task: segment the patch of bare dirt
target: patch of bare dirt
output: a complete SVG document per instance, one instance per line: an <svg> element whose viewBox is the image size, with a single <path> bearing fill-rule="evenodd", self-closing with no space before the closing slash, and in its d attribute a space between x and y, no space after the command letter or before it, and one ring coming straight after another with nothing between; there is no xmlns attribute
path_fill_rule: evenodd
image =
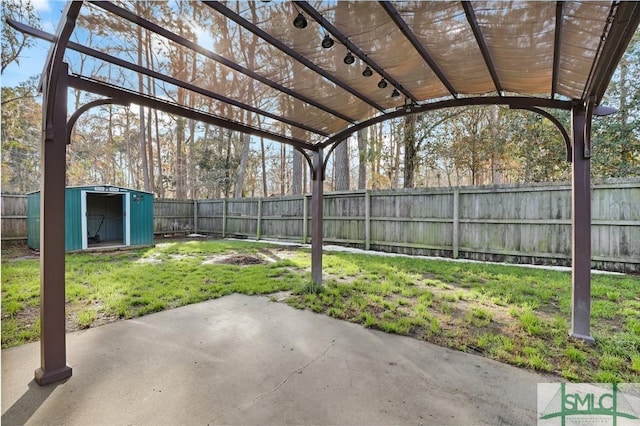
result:
<svg viewBox="0 0 640 426"><path fill-rule="evenodd" d="M82 330L89 328L92 328L120 320L116 315L105 314L102 310L102 303L95 302L89 305L81 304L76 304L72 305L69 303L66 304L65 320L65 328L67 332ZM89 327L81 326L78 321L78 312L88 309L94 310L96 315L95 318ZM39 315L39 310L37 310L35 315Z"/></svg>
<svg viewBox="0 0 640 426"><path fill-rule="evenodd" d="M33 306L25 305L24 308L14 314L13 317L7 314L3 315L3 320L8 320L12 318L16 321L17 324L22 325L29 327L36 323L39 318L39 306Z"/></svg>
<svg viewBox="0 0 640 426"><path fill-rule="evenodd" d="M278 302L282 302L291 297L292 293L292 291L282 291L274 293L268 295L270 299Z"/></svg>
<svg viewBox="0 0 640 426"><path fill-rule="evenodd" d="M265 259L257 256L236 254L219 256L212 258L208 259L202 263L211 264L228 264L241 266L245 266L261 264L265 264Z"/></svg>
<svg viewBox="0 0 640 426"><path fill-rule="evenodd" d="M2 245L1 255L3 261L7 260L12 261L18 260L33 259L39 259L39 252L35 250L30 249L26 244L20 243L3 242Z"/></svg>

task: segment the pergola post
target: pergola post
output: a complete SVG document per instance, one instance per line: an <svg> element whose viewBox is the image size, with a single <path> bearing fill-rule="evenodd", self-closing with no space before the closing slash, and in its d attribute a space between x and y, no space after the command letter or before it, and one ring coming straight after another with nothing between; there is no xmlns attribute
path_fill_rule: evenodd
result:
<svg viewBox="0 0 640 426"><path fill-rule="evenodd" d="M591 289L591 199L590 176L590 134L589 130L591 117L581 103L572 108L571 122L572 128L572 233L572 310L570 336L590 342L595 342L590 333Z"/></svg>
<svg viewBox="0 0 640 426"><path fill-rule="evenodd" d="M312 188L311 213L312 218L311 229L312 248L311 261L312 280L315 284L322 285L322 263L323 241L323 188L324 178L323 155L322 149L313 152Z"/></svg>
<svg viewBox="0 0 640 426"><path fill-rule="evenodd" d="M40 386L64 380L72 375L72 370L66 363L65 310L65 200L67 125L67 88L68 66L64 63L55 68L57 75L49 75L44 83L44 107L54 109L43 111L43 136L41 144L40 221L40 279L41 283L40 296L40 328L41 366L35 372L35 379Z"/></svg>

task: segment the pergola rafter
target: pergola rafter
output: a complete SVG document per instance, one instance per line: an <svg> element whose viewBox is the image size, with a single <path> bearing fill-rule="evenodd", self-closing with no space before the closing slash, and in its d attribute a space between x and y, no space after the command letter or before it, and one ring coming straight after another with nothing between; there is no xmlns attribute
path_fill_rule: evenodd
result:
<svg viewBox="0 0 640 426"><path fill-rule="evenodd" d="M557 92L558 77L560 60L560 54L561 38L563 23L563 13L564 1L559 0L556 4L555 24L554 35L553 65L551 91L551 98L555 99Z"/></svg>
<svg viewBox="0 0 640 426"><path fill-rule="evenodd" d="M404 20L401 17L390 1L380 1L381 5L415 49L429 66L454 98L458 98L458 92L447 78L442 70L420 42Z"/></svg>
<svg viewBox="0 0 640 426"><path fill-rule="evenodd" d="M481 52L488 70L490 74L497 92L501 96L504 91L498 75L490 52L481 30L473 7L470 1L466 0L461 2L470 25L479 48Z"/></svg>
<svg viewBox="0 0 640 426"><path fill-rule="evenodd" d="M287 138L278 134L262 130L246 125L244 125L174 103L138 93L130 90L126 90L106 83L80 76L72 75L68 77L68 85L73 88L87 92L98 94L116 100L121 103L143 105L153 109L221 127L227 129L266 138L279 142L288 144L303 149L307 149L307 142L293 138Z"/></svg>
<svg viewBox="0 0 640 426"><path fill-rule="evenodd" d="M220 89L131 63L81 43L68 42L84 3L68 2L55 36L11 21L13 28L53 43L44 67L42 79L44 128L41 154L41 366L36 372L37 383L44 384L60 381L72 375L66 363L64 297L64 230L65 150L71 128L81 113L96 105L132 103L291 145L301 153L310 166L312 182L311 224L313 281L322 284L323 206L323 185L326 160L336 146L357 130L393 118L445 108L475 105L500 105L532 111L552 121L560 130L572 163L572 314L570 335L583 340L594 341L590 334L590 208L590 128L592 115L610 114L614 110L600 105L609 81L640 21L640 2L555 2L551 8L546 2L438 2L426 8L422 2L405 3L398 10L392 2L296 2L296 6L406 97L405 101L388 97L373 80L360 80L359 70L335 68L330 72L320 64L340 64L335 49L318 49L316 35L291 25L293 8L279 2L253 4L253 12L274 23L263 26L243 16L242 4L235 13L221 2L206 2L208 11L235 22L271 46L288 61L295 61L312 80L310 84L295 85L296 73L281 70L282 58L260 57L269 66L246 66L173 32L122 6L109 2L90 2L116 17L227 67L230 73L264 85L266 96L276 95L281 102L269 104L269 110L259 107L262 93L222 93ZM269 118L273 123L252 123L251 114L224 115L212 102L209 112L159 98L106 81L70 74L64 58L66 51L73 51L193 92L208 99ZM83 106L67 119L67 91L70 87L104 96ZM571 111L571 128L566 130L548 109ZM495 29L508 27L520 44L503 44ZM358 16L358 22L333 24L325 16ZM231 52L237 39L216 39ZM517 38L519 26L526 26L525 37ZM290 108L290 102L303 102L303 109ZM378 29L384 28L384 39L376 40ZM431 37L428 50L420 37ZM510 70L513 65L524 64L522 70ZM502 46L509 49L509 55L499 53ZM94 8L83 8L87 14L98 11ZM482 21L482 29L475 14L477 9ZM589 49L579 50L581 40ZM523 17L536 22L517 22ZM552 34L548 29L555 18Z"/></svg>

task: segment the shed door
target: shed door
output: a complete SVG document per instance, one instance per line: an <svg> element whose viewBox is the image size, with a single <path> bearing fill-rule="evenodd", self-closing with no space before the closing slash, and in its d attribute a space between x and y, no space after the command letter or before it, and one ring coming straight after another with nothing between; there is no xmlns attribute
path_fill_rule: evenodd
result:
<svg viewBox="0 0 640 426"><path fill-rule="evenodd" d="M129 245L129 193L119 192L82 191L80 208L82 220L82 245L83 249L99 245L103 247Z"/></svg>

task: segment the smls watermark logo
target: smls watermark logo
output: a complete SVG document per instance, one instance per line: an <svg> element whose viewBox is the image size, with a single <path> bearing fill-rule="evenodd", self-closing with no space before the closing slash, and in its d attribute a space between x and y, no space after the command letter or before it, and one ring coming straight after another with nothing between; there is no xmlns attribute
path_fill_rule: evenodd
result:
<svg viewBox="0 0 640 426"><path fill-rule="evenodd" d="M543 426L559 425L563 426L576 425L610 425L617 426L640 425L640 397L638 386L633 384L598 384L576 383L539 383L537 395L538 425Z"/></svg>

